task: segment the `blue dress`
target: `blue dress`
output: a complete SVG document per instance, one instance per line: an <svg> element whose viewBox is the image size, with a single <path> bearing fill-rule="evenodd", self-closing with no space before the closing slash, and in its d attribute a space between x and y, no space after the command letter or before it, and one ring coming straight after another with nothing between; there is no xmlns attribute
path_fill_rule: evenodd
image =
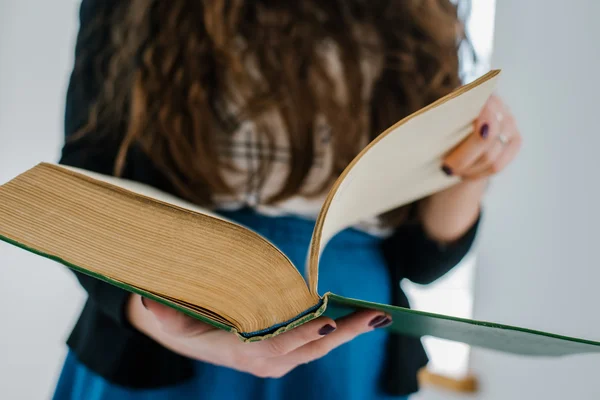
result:
<svg viewBox="0 0 600 400"><path fill-rule="evenodd" d="M407 399L403 397L391 397L380 392L379 384L385 352L386 331L374 330L334 350L319 360L298 367L281 379L264 379L230 369L201 362L195 362L196 376L185 383L158 389L145 390L131 389L113 385L81 364L73 353L69 351L54 394L54 400L164 400L170 399L237 400L272 400L285 399L296 400L329 399L362 400ZM378 238L353 229L347 229L336 236L330 243L323 254L320 266L319 284L321 292L332 291L338 294L383 303L390 303L391 284L387 267L380 250ZM222 213L228 217L257 231L275 244L298 266L303 266L315 222L291 216L279 217L266 217L245 211Z"/></svg>

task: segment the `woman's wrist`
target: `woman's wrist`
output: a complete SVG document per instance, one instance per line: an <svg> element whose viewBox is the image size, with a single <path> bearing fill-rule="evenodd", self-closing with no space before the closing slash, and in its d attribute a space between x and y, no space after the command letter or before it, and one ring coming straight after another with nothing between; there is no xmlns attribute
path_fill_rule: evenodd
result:
<svg viewBox="0 0 600 400"><path fill-rule="evenodd" d="M487 184L487 179L481 179L479 180L465 180L450 188L430 196L422 201L420 208L420 216L424 230L431 239L444 243L450 243L461 238L473 225L477 220L479 216L481 208L481 203Z"/></svg>

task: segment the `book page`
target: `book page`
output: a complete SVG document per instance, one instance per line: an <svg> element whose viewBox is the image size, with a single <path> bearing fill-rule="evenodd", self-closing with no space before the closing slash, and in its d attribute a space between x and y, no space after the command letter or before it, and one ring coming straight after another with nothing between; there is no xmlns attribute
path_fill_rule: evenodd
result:
<svg viewBox="0 0 600 400"><path fill-rule="evenodd" d="M330 239L341 230L369 217L376 216L449 187L457 183L460 178L447 176L441 169L443 156L472 133L474 122L496 85L500 71L494 70L472 83L464 86L417 112L400 121L383 133L364 149L343 172L328 195L317 220L311 244L307 268L310 291L317 294L319 256Z"/></svg>

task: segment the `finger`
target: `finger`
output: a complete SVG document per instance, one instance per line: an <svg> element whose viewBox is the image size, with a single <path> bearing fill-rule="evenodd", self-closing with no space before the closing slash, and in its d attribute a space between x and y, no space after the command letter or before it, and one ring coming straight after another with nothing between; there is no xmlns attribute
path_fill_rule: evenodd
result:
<svg viewBox="0 0 600 400"><path fill-rule="evenodd" d="M245 353L256 357L269 358L283 356L311 342L321 339L325 336L330 334L337 329L337 324L333 319L326 317L320 317L289 331L263 341L248 344Z"/></svg>
<svg viewBox="0 0 600 400"><path fill-rule="evenodd" d="M458 146L449 154L445 157L443 169L448 175L463 175L466 170L471 166L489 149L494 145L495 140L501 129L501 123L500 118L501 106L496 98L492 96L477 119L474 124L474 131Z"/></svg>
<svg viewBox="0 0 600 400"><path fill-rule="evenodd" d="M391 325L391 317L379 311L371 310L357 312L343 318L337 320L337 327L336 331L320 340L309 343L288 354L281 362L289 368L293 368L298 365L310 362L320 358L324 356L334 349L352 340L358 336L377 328L382 328Z"/></svg>
<svg viewBox="0 0 600 400"><path fill-rule="evenodd" d="M144 297L141 297L141 301L144 307L155 317L161 328L164 332L172 335L183 336L191 336L198 335L210 330L215 329L212 326L188 316L170 307Z"/></svg>
<svg viewBox="0 0 600 400"><path fill-rule="evenodd" d="M506 148L507 147L498 141L491 147L491 148L487 150L476 160L474 164L470 166L465 169L461 176L468 178L482 173L491 168L498 158L502 155Z"/></svg>
<svg viewBox="0 0 600 400"><path fill-rule="evenodd" d="M522 140L520 136L513 138L506 147L504 152L500 156L489 168L478 174L468 177L468 179L480 179L491 175L496 174L501 171L515 158L519 151L522 143Z"/></svg>
<svg viewBox="0 0 600 400"><path fill-rule="evenodd" d="M289 331L263 341L244 343L231 333L217 329L207 332L200 336L192 337L185 340L185 346L202 359L219 359L222 364L238 370L255 373L261 360L273 360L277 357L288 353L312 341L322 338L329 332L335 330L336 322L327 317L320 317Z"/></svg>
<svg viewBox="0 0 600 400"><path fill-rule="evenodd" d="M496 139L507 116L505 107L499 97L492 95L482 110L475 123L475 132L478 136L487 141L492 142Z"/></svg>
<svg viewBox="0 0 600 400"><path fill-rule="evenodd" d="M301 326L272 338L258 342L244 343L230 333L217 329L196 337L186 339L184 344L197 358L207 360L219 360L219 364L241 371L248 372L256 376L269 377L275 377L285 373L287 366L277 362L286 354L313 341L317 341L336 329L336 322L327 317L320 317Z"/></svg>
<svg viewBox="0 0 600 400"><path fill-rule="evenodd" d="M471 178L474 176L478 176L486 171L493 169L494 165L506 149L507 145L500 140L500 135L510 143L520 136L515 120L511 116L507 116L503 121L502 130L500 134L496 138L493 145L483 153L475 163L467 168L461 175L465 178Z"/></svg>

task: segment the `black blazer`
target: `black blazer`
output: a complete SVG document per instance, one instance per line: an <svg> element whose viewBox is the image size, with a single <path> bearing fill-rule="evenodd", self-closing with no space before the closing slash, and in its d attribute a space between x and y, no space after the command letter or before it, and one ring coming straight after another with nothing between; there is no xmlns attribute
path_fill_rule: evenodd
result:
<svg viewBox="0 0 600 400"><path fill-rule="evenodd" d="M193 362L163 347L132 327L126 319L124 311L129 294L123 290L82 274L74 272L88 294L88 299L67 343L83 364L109 381L126 387L145 388L159 387L183 382L194 374ZM442 276L461 261L471 247L477 231L478 221L465 235L451 246L443 248L428 238L420 226L398 227L393 236L382 242L381 249L389 266L390 278L394 283L392 297L395 305L409 307L408 301L398 284L405 278L420 284L427 284ZM385 373L381 380L382 390L394 395L407 395L417 391L417 372L428 360L420 339L393 334L389 338ZM102 77L106 76L106 66L100 65L92 60L77 64L71 77L67 93L65 119L66 140L87 122L90 107L100 90ZM90 133L85 139L66 142L59 163L111 175L118 147L118 140ZM93 54L103 49L107 39L108 26L90 33L85 31L96 14L107 12L118 0L83 0L80 9L80 31L77 38L76 57L83 51ZM133 148L130 152L124 174L125 178L151 185L166 192L176 193L165 177L139 149Z"/></svg>

